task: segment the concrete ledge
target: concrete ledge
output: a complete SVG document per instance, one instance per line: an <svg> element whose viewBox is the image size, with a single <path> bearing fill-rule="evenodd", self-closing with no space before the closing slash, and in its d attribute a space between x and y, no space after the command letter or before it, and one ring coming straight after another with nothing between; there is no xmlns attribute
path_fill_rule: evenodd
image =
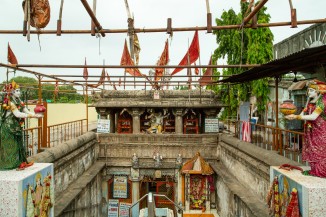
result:
<svg viewBox="0 0 326 217"><path fill-rule="evenodd" d="M71 185L67 188L64 192L57 196L58 199L55 199L54 210L54 216L56 217L61 215L64 210L85 188L102 170L105 166L105 162L96 162L86 171Z"/></svg>
<svg viewBox="0 0 326 217"><path fill-rule="evenodd" d="M234 195L237 195L241 200L254 215L256 217L268 217L269 215L267 205L265 205L262 201L257 199L257 196L252 193L244 186L240 184L235 177L228 172L227 173L228 169L218 162L218 163L211 164L211 165L214 170L222 179L224 183Z"/></svg>
<svg viewBox="0 0 326 217"><path fill-rule="evenodd" d="M29 158L28 157L28 161L32 161L40 163L52 163L55 161L72 152L78 148L89 142L93 140L96 140L96 134L93 132L88 132L80 136L75 139L70 140L59 145L45 150L44 152L37 154Z"/></svg>

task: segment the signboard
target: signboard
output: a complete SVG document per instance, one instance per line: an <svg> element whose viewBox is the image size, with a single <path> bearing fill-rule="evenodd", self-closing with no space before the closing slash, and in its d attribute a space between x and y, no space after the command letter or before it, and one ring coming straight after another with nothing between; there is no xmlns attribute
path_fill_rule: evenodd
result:
<svg viewBox="0 0 326 217"><path fill-rule="evenodd" d="M98 119L97 124L97 132L100 133L110 133L110 120L106 119Z"/></svg>
<svg viewBox="0 0 326 217"><path fill-rule="evenodd" d="M131 216L129 214L129 208L132 206L130 205L132 204L128 203L121 202L119 205L119 217L127 217Z"/></svg>
<svg viewBox="0 0 326 217"><path fill-rule="evenodd" d="M113 197L116 198L127 198L127 176L114 176L113 191Z"/></svg>
<svg viewBox="0 0 326 217"><path fill-rule="evenodd" d="M109 199L108 204L108 217L118 217L118 210L119 200L115 200Z"/></svg>
<svg viewBox="0 0 326 217"><path fill-rule="evenodd" d="M219 120L216 118L206 118L205 121L205 133L215 133L219 132Z"/></svg>
<svg viewBox="0 0 326 217"><path fill-rule="evenodd" d="M154 100L156 100L160 99L160 96L159 91L154 91L154 95L153 96Z"/></svg>

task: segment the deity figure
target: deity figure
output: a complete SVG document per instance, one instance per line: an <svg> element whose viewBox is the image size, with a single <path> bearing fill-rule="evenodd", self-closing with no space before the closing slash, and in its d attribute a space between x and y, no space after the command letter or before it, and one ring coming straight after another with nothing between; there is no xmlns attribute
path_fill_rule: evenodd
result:
<svg viewBox="0 0 326 217"><path fill-rule="evenodd" d="M37 173L35 177L36 185L33 194L34 208L34 216L40 216L42 210L41 203L43 191L42 181L42 177L41 173Z"/></svg>
<svg viewBox="0 0 326 217"><path fill-rule="evenodd" d="M147 132L150 133L158 133L158 134L162 133L163 127L163 120L165 116L163 116L162 112L155 113L153 112L152 114L147 117L150 118L151 118L151 127L147 129Z"/></svg>
<svg viewBox="0 0 326 217"><path fill-rule="evenodd" d="M182 162L183 160L181 154L179 153L176 159L176 164L178 168L181 168L182 166Z"/></svg>
<svg viewBox="0 0 326 217"><path fill-rule="evenodd" d="M302 159L310 164L312 170L308 171L304 171L304 174L316 176L321 177L326 177L326 112L325 108L326 102L326 83L317 80L313 80L308 82L307 83L308 90L307 91L308 98L306 107L303 110L300 115L295 115L293 114L285 116L286 119L291 120L297 119L300 120L305 120L304 131L304 142L302 152Z"/></svg>
<svg viewBox="0 0 326 217"><path fill-rule="evenodd" d="M26 155L26 151L23 142L23 138L22 127L25 118L41 118L44 116L40 114L35 114L31 112L27 109L25 105L20 99L21 92L20 92L19 85L14 82L14 81L10 84L5 85L2 92L5 94L3 98L2 103L0 114L0 170L6 170L13 169L18 167L22 169L32 164L27 163Z"/></svg>
<svg viewBox="0 0 326 217"><path fill-rule="evenodd" d="M136 154L137 153L134 153L132 159L132 167L137 168L135 167L139 167L139 163L138 158Z"/></svg>
<svg viewBox="0 0 326 217"><path fill-rule="evenodd" d="M160 167L162 164L163 157L157 152L153 157L153 158L155 161L154 166L156 167Z"/></svg>

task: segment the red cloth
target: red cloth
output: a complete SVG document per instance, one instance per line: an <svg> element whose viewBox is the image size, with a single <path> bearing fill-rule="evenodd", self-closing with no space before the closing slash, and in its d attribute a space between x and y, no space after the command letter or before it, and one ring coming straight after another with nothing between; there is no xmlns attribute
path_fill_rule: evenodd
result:
<svg viewBox="0 0 326 217"><path fill-rule="evenodd" d="M126 39L125 42L124 47L120 63L120 65L125 66L133 66L135 65L134 62L131 57L128 49ZM125 68L125 71L132 75L133 76L143 76L140 72L138 68Z"/></svg>
<svg viewBox="0 0 326 217"><path fill-rule="evenodd" d="M8 42L8 62L10 62L12 64L18 64L18 63L17 59L10 46Z"/></svg>
<svg viewBox="0 0 326 217"><path fill-rule="evenodd" d="M88 69L86 67L87 63L86 62L86 56L85 59L85 66L83 70L83 76L86 81L88 78Z"/></svg>
<svg viewBox="0 0 326 217"><path fill-rule="evenodd" d="M169 60L169 55L168 38L165 43L165 46L160 58L157 63L158 66L163 66L168 64ZM155 71L155 81L161 80L160 79L160 78L163 74L164 70L163 68L156 68Z"/></svg>
<svg viewBox="0 0 326 217"><path fill-rule="evenodd" d="M309 103L307 107L307 115L311 114L318 106L323 112L313 121L307 121L305 125L304 136L304 142L302 152L302 159L310 163L311 169L310 174L314 176L322 177L326 178L326 135L325 131L326 127L326 120L325 116L326 112L326 93L317 100L316 104Z"/></svg>
<svg viewBox="0 0 326 217"><path fill-rule="evenodd" d="M200 87L201 86L203 86L211 84L212 80L212 77L208 77L213 75L213 69L211 68L207 68L207 69L204 74L199 80ZM211 65L212 63L212 57L211 55L208 65Z"/></svg>
<svg viewBox="0 0 326 217"><path fill-rule="evenodd" d="M190 46L187 52L183 58L178 65L180 66L189 65L195 62L199 57L200 49L199 44L198 31L196 30L194 37ZM177 68L170 74L173 75L177 73L183 69L185 68ZM189 56L189 60L190 60L188 64L188 54Z"/></svg>

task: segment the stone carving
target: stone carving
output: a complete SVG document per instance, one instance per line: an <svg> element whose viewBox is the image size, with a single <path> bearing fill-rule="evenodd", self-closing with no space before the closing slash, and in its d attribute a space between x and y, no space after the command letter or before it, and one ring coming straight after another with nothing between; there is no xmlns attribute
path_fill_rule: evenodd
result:
<svg viewBox="0 0 326 217"><path fill-rule="evenodd" d="M138 168L139 167L139 163L138 156L137 157L136 153L134 153L132 159L132 167L134 168Z"/></svg>

